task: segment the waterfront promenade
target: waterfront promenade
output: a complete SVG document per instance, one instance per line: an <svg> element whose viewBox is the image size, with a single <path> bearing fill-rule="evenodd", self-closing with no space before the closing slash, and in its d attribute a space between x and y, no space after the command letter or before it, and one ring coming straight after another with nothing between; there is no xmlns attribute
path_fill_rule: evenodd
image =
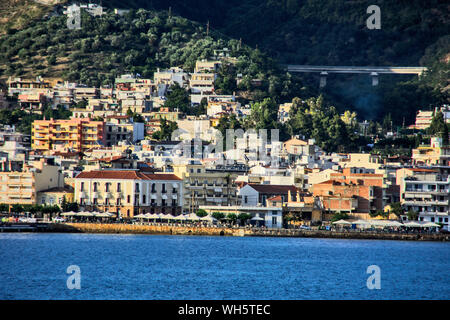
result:
<svg viewBox="0 0 450 320"><path fill-rule="evenodd" d="M372 231L348 230L344 231L328 230L277 229L238 227L225 227L203 226L159 223L149 224L85 223L67 223L65 224L51 224L48 232L71 232L94 233L125 234L194 235L221 236L229 236L252 237L256 236L269 237L294 237L317 238L365 239L394 240L431 241L450 241L450 234L436 233L416 233L394 232Z"/></svg>

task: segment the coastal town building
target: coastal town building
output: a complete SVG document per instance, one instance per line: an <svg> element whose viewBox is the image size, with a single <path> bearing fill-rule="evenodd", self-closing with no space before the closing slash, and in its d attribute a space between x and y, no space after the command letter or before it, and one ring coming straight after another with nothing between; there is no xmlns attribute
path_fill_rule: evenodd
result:
<svg viewBox="0 0 450 320"><path fill-rule="evenodd" d="M449 205L450 195L450 176L448 172L444 173L438 168L402 168L397 171L397 183L400 187L401 201L406 213L411 210L417 213L419 221L425 221L439 223L448 226L450 209ZM406 215L401 218L407 221Z"/></svg>
<svg viewBox="0 0 450 320"><path fill-rule="evenodd" d="M173 173L184 182L184 203L183 212L195 212L200 206L207 205L217 205L228 206L232 205L236 206L240 203L236 188L234 181L237 177L237 173L229 172L225 170L209 170L202 165L199 161L192 160L185 164L173 164Z"/></svg>
<svg viewBox="0 0 450 320"><path fill-rule="evenodd" d="M82 152L89 149L98 147L105 144L105 123L102 121L95 121L83 118L72 118L68 120L51 119L49 120L34 120L32 128L32 147L35 151L44 152L68 150Z"/></svg>
<svg viewBox="0 0 450 320"><path fill-rule="evenodd" d="M75 177L75 199L84 210L99 210L112 213L123 218L131 218L136 215L143 213L158 213L177 215L181 213L181 209L183 205L183 185L182 180L173 174L163 173L157 174L149 173L137 170L103 170L99 171L84 171Z"/></svg>
<svg viewBox="0 0 450 320"><path fill-rule="evenodd" d="M10 162L2 163L0 174L0 203L11 205L16 204L37 204L38 192L52 188L63 187L63 177L57 165L45 159L42 159L38 161L29 161L27 164L21 163L19 168L16 167L12 168Z"/></svg>

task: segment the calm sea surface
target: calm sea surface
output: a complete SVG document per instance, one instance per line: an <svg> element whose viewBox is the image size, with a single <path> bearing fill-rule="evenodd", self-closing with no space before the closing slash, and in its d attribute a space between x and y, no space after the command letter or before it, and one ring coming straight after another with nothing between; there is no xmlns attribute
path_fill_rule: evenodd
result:
<svg viewBox="0 0 450 320"><path fill-rule="evenodd" d="M450 299L450 243L327 239L171 236L126 235L60 234L31 234L1 233L0 238L0 299L246 299ZM371 265L378 265L381 270L381 290L369 290L366 285L368 275L365 270ZM81 290L68 290L66 283L69 276L66 272L69 265L78 265L81 271Z"/></svg>

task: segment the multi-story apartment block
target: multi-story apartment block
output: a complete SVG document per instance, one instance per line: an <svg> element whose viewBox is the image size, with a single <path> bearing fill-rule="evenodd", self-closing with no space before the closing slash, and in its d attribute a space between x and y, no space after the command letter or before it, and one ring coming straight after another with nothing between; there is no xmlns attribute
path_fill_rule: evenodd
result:
<svg viewBox="0 0 450 320"><path fill-rule="evenodd" d="M105 126L106 144L107 148L114 145L121 141L127 141L130 143L134 143L140 140L144 139L145 132L144 131L144 123L133 122L131 118L127 116L111 116L107 118Z"/></svg>
<svg viewBox="0 0 450 320"><path fill-rule="evenodd" d="M154 174L143 172L136 170L104 170L102 171L90 171L81 172L75 179L75 200L82 207L88 210L100 210L117 214L118 217L129 218L141 213L159 213L176 215L181 213L181 208L183 204L183 187L181 179L173 174Z"/></svg>
<svg viewBox="0 0 450 320"><path fill-rule="evenodd" d="M189 87L190 87L192 93L201 94L206 94L214 92L214 82L217 76L213 73L192 73L191 76L189 83Z"/></svg>
<svg viewBox="0 0 450 320"><path fill-rule="evenodd" d="M195 67L195 71L196 73L203 72L217 72L221 65L222 64L221 61L213 61L201 60L197 60L196 63Z"/></svg>
<svg viewBox="0 0 450 320"><path fill-rule="evenodd" d="M414 164L423 165L435 165L450 166L450 146L444 146L441 138L435 137L430 138L430 145L421 145L416 149L412 149L412 159Z"/></svg>
<svg viewBox="0 0 450 320"><path fill-rule="evenodd" d="M198 161L192 160L187 164L173 164L174 174L184 181L184 203L183 212L193 212L203 205L236 205L240 203L239 199L234 181L238 175L237 173L224 170L215 170L206 168Z"/></svg>
<svg viewBox="0 0 450 320"><path fill-rule="evenodd" d="M59 167L47 162L44 158L39 161L32 161L28 164L23 165L20 171L12 171L9 165L1 166L2 170L0 173L0 203L12 205L13 204L37 204L37 193L40 191L52 188L61 187L63 184L63 177Z"/></svg>
<svg viewBox="0 0 450 320"><path fill-rule="evenodd" d="M89 149L98 147L105 144L105 137L104 133L105 123L102 121L93 121L89 119L81 118L82 119L73 118L68 120L60 120L56 119L44 120L34 120L32 128L32 148L36 151L44 152L53 151L71 150L81 152L85 151Z"/></svg>
<svg viewBox="0 0 450 320"><path fill-rule="evenodd" d="M176 83L177 83L182 87L186 87L188 80L188 73L186 73L183 69L175 67L174 67L167 70L160 70L158 67L157 72L154 73L154 82L157 86L158 85L164 84L162 85L170 86Z"/></svg>
<svg viewBox="0 0 450 320"><path fill-rule="evenodd" d="M439 168L432 169L426 168L402 168L397 171L397 183L400 187L401 203L406 211L412 210L419 213L418 217L419 221L429 221L437 223L441 223L448 226L449 212L450 186L450 177L447 170ZM402 219L406 219L405 215Z"/></svg>
<svg viewBox="0 0 450 320"><path fill-rule="evenodd" d="M47 91L50 87L50 83L44 80L40 77L38 77L34 80L30 80L19 78L15 78L9 77L8 82L8 94L11 96L15 94L19 94L36 93L40 91Z"/></svg>

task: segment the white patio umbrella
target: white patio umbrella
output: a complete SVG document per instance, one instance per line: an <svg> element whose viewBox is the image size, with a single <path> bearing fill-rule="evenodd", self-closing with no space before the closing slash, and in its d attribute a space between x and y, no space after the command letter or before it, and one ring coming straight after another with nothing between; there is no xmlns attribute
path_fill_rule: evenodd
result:
<svg viewBox="0 0 450 320"><path fill-rule="evenodd" d="M387 226L394 227L398 227L403 226L403 224L397 221L389 221L387 225Z"/></svg>
<svg viewBox="0 0 450 320"><path fill-rule="evenodd" d="M345 220L341 219L341 220L336 221L331 224L335 224L348 225L349 225L353 224Z"/></svg>
<svg viewBox="0 0 450 320"><path fill-rule="evenodd" d="M404 226L411 227L422 227L422 225L418 223L413 221L408 221L410 222L406 222L405 221Z"/></svg>
<svg viewBox="0 0 450 320"><path fill-rule="evenodd" d="M175 220L176 218L176 217L170 214L166 214L165 217L165 219L170 220Z"/></svg>
<svg viewBox="0 0 450 320"><path fill-rule="evenodd" d="M65 212L60 215L64 216L73 216L77 215L77 213L73 211L69 211L71 212Z"/></svg>
<svg viewBox="0 0 450 320"><path fill-rule="evenodd" d="M114 217L117 215L114 213L109 212L105 212L101 215L104 215L106 217L111 217L109 218Z"/></svg>
<svg viewBox="0 0 450 320"><path fill-rule="evenodd" d="M133 217L135 218L144 219L148 217L144 214L139 214Z"/></svg>
<svg viewBox="0 0 450 320"><path fill-rule="evenodd" d="M189 214L186 216L184 216L188 219L186 220L190 220L197 221L201 219L196 215L197 214L192 213L190 214Z"/></svg>
<svg viewBox="0 0 450 320"><path fill-rule="evenodd" d="M158 214L146 214L147 219L158 219L160 218Z"/></svg>
<svg viewBox="0 0 450 320"><path fill-rule="evenodd" d="M441 226L437 224L432 222L427 222L421 226L426 227L439 227Z"/></svg>
<svg viewBox="0 0 450 320"><path fill-rule="evenodd" d="M91 212L85 211L81 212L80 211L77 215L77 216L88 217L92 217L95 215Z"/></svg>
<svg viewBox="0 0 450 320"><path fill-rule="evenodd" d="M205 216L199 219L202 221L214 222L218 220L213 217L209 215L208 215L206 216Z"/></svg>
<svg viewBox="0 0 450 320"><path fill-rule="evenodd" d="M250 220L255 221L263 221L265 220L258 215L260 214L256 214L255 216L250 219Z"/></svg>
<svg viewBox="0 0 450 320"><path fill-rule="evenodd" d="M184 221L188 219L184 216L184 215L180 214L181 215L175 216L175 220L177 220Z"/></svg>

